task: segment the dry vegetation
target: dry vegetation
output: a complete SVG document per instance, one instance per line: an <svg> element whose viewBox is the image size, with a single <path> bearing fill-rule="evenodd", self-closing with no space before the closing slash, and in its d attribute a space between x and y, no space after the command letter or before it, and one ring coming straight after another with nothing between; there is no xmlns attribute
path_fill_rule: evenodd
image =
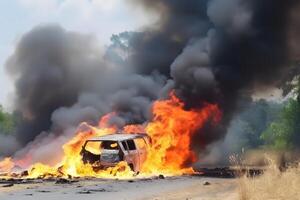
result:
<svg viewBox="0 0 300 200"><path fill-rule="evenodd" d="M263 175L256 177L250 177L244 176L239 179L239 192L240 200L300 200L300 165L297 167L291 167L283 172L280 171L276 165L272 164L268 168Z"/></svg>

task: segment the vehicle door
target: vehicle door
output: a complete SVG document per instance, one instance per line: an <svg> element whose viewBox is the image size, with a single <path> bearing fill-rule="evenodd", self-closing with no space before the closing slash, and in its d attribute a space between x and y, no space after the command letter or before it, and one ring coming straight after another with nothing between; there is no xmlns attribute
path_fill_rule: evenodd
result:
<svg viewBox="0 0 300 200"><path fill-rule="evenodd" d="M134 139L137 149L139 157L139 166L141 167L145 161L147 157L147 146L146 141L142 138L137 138L135 139Z"/></svg>
<svg viewBox="0 0 300 200"><path fill-rule="evenodd" d="M88 163L93 164L98 163L99 165L101 154L100 148L101 144L101 141L86 141L80 153L82 157L82 159L85 164Z"/></svg>
<svg viewBox="0 0 300 200"><path fill-rule="evenodd" d="M135 144L133 140L125 140L127 141L123 141L122 144L124 147L124 142L126 142L128 151L128 156L127 154L126 159L127 163L132 164L133 166L134 171L139 171L140 167L139 160L139 154Z"/></svg>

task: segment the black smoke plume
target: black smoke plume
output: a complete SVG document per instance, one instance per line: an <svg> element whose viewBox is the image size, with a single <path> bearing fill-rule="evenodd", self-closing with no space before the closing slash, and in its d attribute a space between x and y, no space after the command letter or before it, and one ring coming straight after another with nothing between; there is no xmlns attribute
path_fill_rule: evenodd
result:
<svg viewBox="0 0 300 200"><path fill-rule="evenodd" d="M168 71L170 66L170 75L176 92L186 104L187 108L201 107L204 102L216 103L220 106L224 114L223 124L215 130L209 127L198 141L204 141L208 144L224 136L228 124L237 108L237 101L241 99L249 100L253 86L266 85L274 85L283 77L288 67L290 57L289 34L291 29L290 18L291 9L296 5L296 1L266 0L204 0L200 1L196 0L183 1L177 0L170 0L162 1L158 0L150 1L139 1L147 8L161 11L160 29L155 32L142 33L146 38L134 37L133 41L138 40L136 49L145 49L146 53L137 50L138 60L156 59L162 56L156 57L156 52L160 52L160 46L155 44L162 38L167 35L171 43L162 49L171 49L171 51L165 51L164 55L169 58L170 62L163 66L158 64L159 71L164 72ZM145 65L138 63L137 67ZM174 48L177 44L179 49ZM182 52L175 56L178 51Z"/></svg>
<svg viewBox="0 0 300 200"><path fill-rule="evenodd" d="M132 73L131 71L113 64L106 60L101 52L102 51L97 45L96 39L91 36L86 36L71 32L66 31L58 25L48 25L36 27L22 37L14 53L7 62L7 67L9 71L15 79L15 86L16 92L15 105L16 112L20 115L21 121L17 130L17 138L24 145L31 141L42 132L52 129L58 135L62 134L67 127L77 126L80 122L85 121L96 124L100 116L112 111L116 111L121 115L120 119L116 120L121 126L127 123L141 123L148 119L151 103L153 100L158 98L158 94L164 82L164 78L156 73L151 76L144 76Z"/></svg>

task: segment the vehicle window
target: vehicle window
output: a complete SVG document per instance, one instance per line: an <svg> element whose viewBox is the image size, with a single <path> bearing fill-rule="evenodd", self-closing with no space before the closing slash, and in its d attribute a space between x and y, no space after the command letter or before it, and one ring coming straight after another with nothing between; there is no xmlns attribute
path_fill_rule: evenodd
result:
<svg viewBox="0 0 300 200"><path fill-rule="evenodd" d="M129 150L127 145L126 141L122 141L122 144L125 150Z"/></svg>
<svg viewBox="0 0 300 200"><path fill-rule="evenodd" d="M145 139L140 138L136 138L138 139L135 139L135 143L139 149L145 149L146 148L146 144L144 140Z"/></svg>
<svg viewBox="0 0 300 200"><path fill-rule="evenodd" d="M135 144L133 140L128 140L127 142L129 150L136 150L136 148Z"/></svg>
<svg viewBox="0 0 300 200"><path fill-rule="evenodd" d="M96 155L100 155L101 153L100 147L101 145L101 141L88 141L85 146L85 150L91 153Z"/></svg>
<svg viewBox="0 0 300 200"><path fill-rule="evenodd" d="M119 146L117 142L115 141L103 141L101 145L101 149L112 150L118 150L119 148Z"/></svg>

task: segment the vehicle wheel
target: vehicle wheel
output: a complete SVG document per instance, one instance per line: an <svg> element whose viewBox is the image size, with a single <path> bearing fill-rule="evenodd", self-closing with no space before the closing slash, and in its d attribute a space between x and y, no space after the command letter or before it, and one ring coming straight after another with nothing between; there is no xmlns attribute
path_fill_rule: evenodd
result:
<svg viewBox="0 0 300 200"><path fill-rule="evenodd" d="M135 172L134 167L135 166L131 163L130 162L129 166L132 171Z"/></svg>

